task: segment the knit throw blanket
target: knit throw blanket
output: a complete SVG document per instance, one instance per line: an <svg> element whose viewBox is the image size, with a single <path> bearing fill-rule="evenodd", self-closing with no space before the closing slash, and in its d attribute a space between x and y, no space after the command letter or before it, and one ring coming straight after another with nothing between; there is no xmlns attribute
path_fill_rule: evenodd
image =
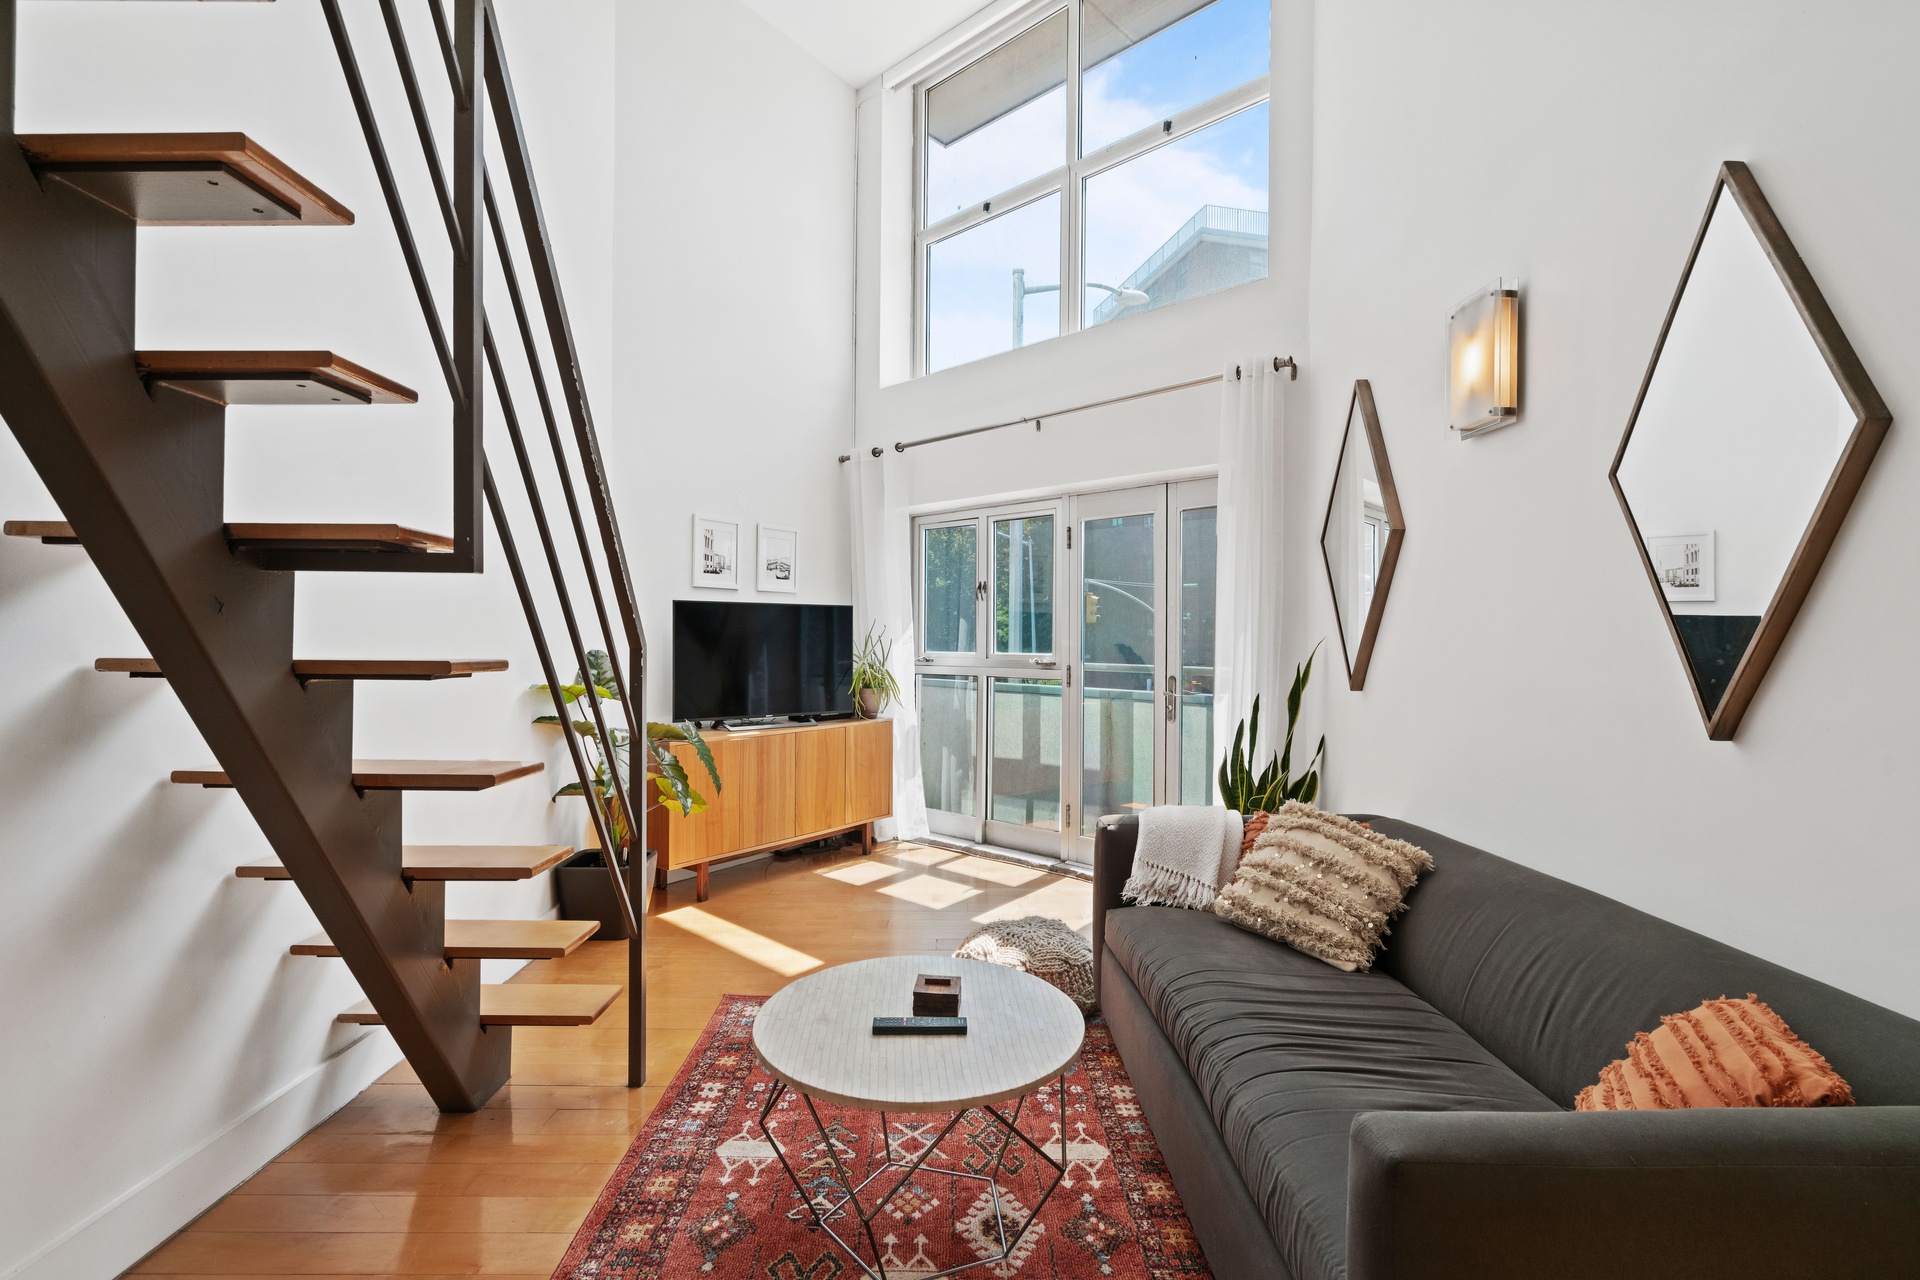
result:
<svg viewBox="0 0 1920 1280"><path fill-rule="evenodd" d="M1133 872L1121 892L1124 900L1140 905L1160 905L1207 910L1234 873L1238 861L1242 836L1242 814L1222 807L1164 806L1145 809L1140 816L1139 833Z"/></svg>

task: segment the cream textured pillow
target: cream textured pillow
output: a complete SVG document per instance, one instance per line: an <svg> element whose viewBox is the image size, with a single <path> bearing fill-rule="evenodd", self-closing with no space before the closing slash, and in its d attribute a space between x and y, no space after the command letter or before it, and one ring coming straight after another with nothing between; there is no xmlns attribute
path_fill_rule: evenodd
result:
<svg viewBox="0 0 1920 1280"><path fill-rule="evenodd" d="M1406 842L1385 837L1357 823L1292 800L1270 818L1266 829L1213 905L1214 913L1242 928L1282 942L1348 972L1368 969L1393 915L1402 911L1404 895L1433 863L1428 853Z"/></svg>

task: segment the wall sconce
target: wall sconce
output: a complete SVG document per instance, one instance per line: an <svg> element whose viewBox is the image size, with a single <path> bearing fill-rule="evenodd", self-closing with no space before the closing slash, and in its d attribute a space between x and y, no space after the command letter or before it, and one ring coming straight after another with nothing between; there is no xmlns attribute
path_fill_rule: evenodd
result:
<svg viewBox="0 0 1920 1280"><path fill-rule="evenodd" d="M1449 427L1464 439L1514 423L1518 418L1518 368L1519 364L1518 281L1500 278L1456 305L1449 319Z"/></svg>

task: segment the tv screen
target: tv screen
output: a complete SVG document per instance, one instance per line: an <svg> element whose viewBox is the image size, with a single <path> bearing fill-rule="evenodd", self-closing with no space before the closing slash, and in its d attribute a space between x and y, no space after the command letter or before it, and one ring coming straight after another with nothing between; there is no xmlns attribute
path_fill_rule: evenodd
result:
<svg viewBox="0 0 1920 1280"><path fill-rule="evenodd" d="M849 687L852 664L852 610L850 606L783 604L679 600L674 602L673 677L673 715L676 720L707 720L848 713L854 709Z"/></svg>

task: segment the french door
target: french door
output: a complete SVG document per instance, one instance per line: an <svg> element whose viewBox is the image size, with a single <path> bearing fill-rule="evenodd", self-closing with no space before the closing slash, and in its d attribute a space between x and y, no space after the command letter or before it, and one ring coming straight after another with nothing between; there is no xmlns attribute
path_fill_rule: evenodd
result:
<svg viewBox="0 0 1920 1280"><path fill-rule="evenodd" d="M1161 803L1211 803L1215 482L1202 479L923 517L913 527L921 645L916 680L926 798L932 827L941 833L1089 863L1097 818Z"/></svg>

